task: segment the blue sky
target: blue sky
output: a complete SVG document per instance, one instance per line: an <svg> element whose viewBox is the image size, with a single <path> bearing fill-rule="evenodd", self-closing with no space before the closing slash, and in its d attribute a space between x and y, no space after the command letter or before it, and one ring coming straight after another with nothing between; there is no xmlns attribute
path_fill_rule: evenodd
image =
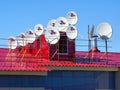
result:
<svg viewBox="0 0 120 90"><path fill-rule="evenodd" d="M24 32L29 29L33 29L36 24L41 24L45 27L44 28L47 26L48 21L52 19L56 19L61 16L66 17L67 12L71 11L75 11L78 15L79 19L77 24L76 25L79 31L77 39L79 38L86 39L87 39L87 36L88 24L92 27L93 23L95 26L95 34L96 32L97 25L103 22L107 22L112 25L113 30L113 34L110 40L111 42L108 43L108 46L112 46L112 48L108 48L109 51L112 52L120 52L120 46L119 48L120 42L120 0L0 0L0 38L9 38L11 36L16 36L20 33ZM88 50L87 47L79 46L77 45L87 45L87 41L80 41L76 43L77 50L81 51L85 51ZM0 45L3 44L7 44L7 42L6 40L2 40L0 39ZM100 45L104 46L104 42L98 42L98 46ZM105 51L104 47L99 47L99 48L101 51ZM2 46L0 46L0 47L4 47Z"/></svg>

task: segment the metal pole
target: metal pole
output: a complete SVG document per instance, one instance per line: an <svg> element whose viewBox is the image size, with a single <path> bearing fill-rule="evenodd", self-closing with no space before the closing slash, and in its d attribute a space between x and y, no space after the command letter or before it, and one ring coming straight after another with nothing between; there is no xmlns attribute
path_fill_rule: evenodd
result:
<svg viewBox="0 0 120 90"><path fill-rule="evenodd" d="M90 63L90 57L91 59L90 54L91 45L89 44L91 44L90 35L89 37L90 33L89 24L88 26L88 51L89 61Z"/></svg>
<svg viewBox="0 0 120 90"><path fill-rule="evenodd" d="M107 44L107 40L105 40L105 43L106 47L105 45L106 49L106 64L108 64L108 51Z"/></svg>
<svg viewBox="0 0 120 90"><path fill-rule="evenodd" d="M40 38L40 48L39 46L40 52L40 64L41 64L43 60L42 61L42 57L43 59L42 54L43 56L42 51L42 45L41 36Z"/></svg>
<svg viewBox="0 0 120 90"><path fill-rule="evenodd" d="M59 41L58 43L58 62L59 60Z"/></svg>

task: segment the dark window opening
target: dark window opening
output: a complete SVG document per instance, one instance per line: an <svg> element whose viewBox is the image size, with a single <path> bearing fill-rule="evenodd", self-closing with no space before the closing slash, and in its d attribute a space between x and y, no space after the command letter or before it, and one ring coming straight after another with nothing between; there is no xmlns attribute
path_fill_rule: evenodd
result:
<svg viewBox="0 0 120 90"><path fill-rule="evenodd" d="M19 47L18 51L21 52L22 50L22 46L19 46Z"/></svg>
<svg viewBox="0 0 120 90"><path fill-rule="evenodd" d="M68 53L67 50L68 47L67 44L68 46L67 41L67 36L60 36L59 45L59 53Z"/></svg>
<svg viewBox="0 0 120 90"><path fill-rule="evenodd" d="M37 49L40 49L40 40L38 38L37 43Z"/></svg>
<svg viewBox="0 0 120 90"><path fill-rule="evenodd" d="M31 43L30 46L30 53L32 53L33 47L33 43Z"/></svg>

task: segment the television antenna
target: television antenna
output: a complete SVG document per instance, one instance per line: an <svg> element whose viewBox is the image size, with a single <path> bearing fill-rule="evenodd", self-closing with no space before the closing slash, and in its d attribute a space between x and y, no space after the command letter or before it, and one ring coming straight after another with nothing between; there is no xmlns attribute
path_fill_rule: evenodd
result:
<svg viewBox="0 0 120 90"><path fill-rule="evenodd" d="M90 36L93 42L93 48L94 46L97 50L97 41L98 35L94 34L94 26L93 24L91 31Z"/></svg>
<svg viewBox="0 0 120 90"><path fill-rule="evenodd" d="M94 25L92 25L91 31L89 26L88 24L88 44L89 58L90 63L91 61L91 56L92 56L92 62L93 60L93 56L94 55L90 55L91 53L89 52L100 52L97 47L97 41L98 35L94 34ZM92 49L91 46L91 40L92 42Z"/></svg>
<svg viewBox="0 0 120 90"><path fill-rule="evenodd" d="M88 26L88 51L92 50L91 49L91 33L89 25Z"/></svg>

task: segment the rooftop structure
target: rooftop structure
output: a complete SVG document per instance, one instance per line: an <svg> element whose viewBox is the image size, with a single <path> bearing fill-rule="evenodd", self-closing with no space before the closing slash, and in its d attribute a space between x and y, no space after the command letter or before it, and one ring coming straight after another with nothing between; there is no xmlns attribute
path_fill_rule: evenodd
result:
<svg viewBox="0 0 120 90"><path fill-rule="evenodd" d="M98 27L98 35L94 35L94 27L93 25L91 32L88 26L88 51L76 51L75 48L76 47L75 42L78 33L76 28L75 25L77 22L78 18L76 13L72 11L68 13L66 18L62 17L60 17L56 20L52 20L48 23L48 27L47 28L43 28L42 24L38 24L34 27L34 31L30 30L32 29L26 31L25 34L21 33L16 40L13 36L8 39L8 48L0 48L0 78L4 83L0 85L0 89L5 86L6 87L10 87L10 90L15 90L12 88L15 84L17 88L14 89L21 89L26 90L30 89L27 87L35 87L31 90L35 89L38 90L74 90L72 89L79 90L100 90L104 89L111 90L118 90L120 89L119 85L120 77L120 62L119 57L120 59L120 53L112 52L108 52L107 47L107 40L111 37L112 33L112 29L110 25L107 23L101 23ZM97 44L97 40L98 38L103 39L101 40L105 41L106 52L101 52L98 48ZM13 83L11 84L7 82L10 79L1 79L2 77L6 78L7 77L11 77ZM2 88L2 90L8 90L8 88ZM16 81L17 79L19 82L18 84ZM103 29L105 30L106 29L108 31L103 31ZM31 78L35 78L32 81ZM23 85L24 81L25 79L25 85L24 83ZM86 87L86 83L87 85L89 87ZM61 83L62 84L57 84L57 83ZM93 42L92 46L91 42ZM105 85L102 84L104 83Z"/></svg>

